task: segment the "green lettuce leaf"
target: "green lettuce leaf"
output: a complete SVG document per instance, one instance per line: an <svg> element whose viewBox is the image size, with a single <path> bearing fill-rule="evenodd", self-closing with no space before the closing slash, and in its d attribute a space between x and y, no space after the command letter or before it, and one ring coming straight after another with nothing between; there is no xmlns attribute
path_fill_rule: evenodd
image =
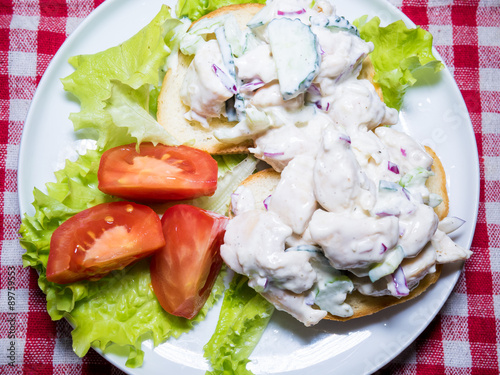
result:
<svg viewBox="0 0 500 375"><path fill-rule="evenodd" d="M204 347L204 356L210 361L213 371L206 373L212 375L222 374L227 375L236 375L253 374L246 367L248 359L261 337L274 311L274 306L248 286L248 279L241 275L235 274L229 286L225 293L216 330L210 340Z"/></svg>
<svg viewBox="0 0 500 375"><path fill-rule="evenodd" d="M212 11L224 6L236 4L256 3L265 4L266 0L198 0L179 0L176 9L176 13L179 18L186 17L194 21L198 19Z"/></svg>
<svg viewBox="0 0 500 375"><path fill-rule="evenodd" d="M375 50L369 55L375 69L374 82L378 83L382 90L385 102L388 106L399 110L402 105L404 95L408 87L415 85L417 81L428 74L435 74L444 68L443 64L434 57L432 51L432 35L419 27L412 29L407 28L403 21L399 20L385 27L380 27L380 20L377 16L367 21L368 16L363 16L352 23L359 28L361 39L373 42Z"/></svg>
<svg viewBox="0 0 500 375"><path fill-rule="evenodd" d="M126 84L112 80L111 93L110 99L106 100L107 105L105 109L110 115L115 125L121 128L126 128L128 133L135 138L138 146L143 142L152 142L154 145L160 143L170 145L179 145L179 142L164 129L149 113L149 85L144 85L135 90Z"/></svg>
<svg viewBox="0 0 500 375"><path fill-rule="evenodd" d="M170 10L167 6L163 6L160 11L150 23L135 35L120 45L95 54L74 56L68 61L76 69L72 74L62 79L64 89L73 94L81 102L81 112L69 115L74 125L75 131L85 131L98 137L98 147L104 149L136 141L130 133L135 129L128 131L128 126L117 128L109 111L105 110L106 100L110 98L114 79L137 90L144 85L149 85L147 90L142 91L143 98L140 103L148 103L149 93L152 88L159 86L165 70L166 59L170 52L169 44L175 43L168 38L168 45L165 41L167 35L171 35L174 29L183 23L171 17Z"/></svg>

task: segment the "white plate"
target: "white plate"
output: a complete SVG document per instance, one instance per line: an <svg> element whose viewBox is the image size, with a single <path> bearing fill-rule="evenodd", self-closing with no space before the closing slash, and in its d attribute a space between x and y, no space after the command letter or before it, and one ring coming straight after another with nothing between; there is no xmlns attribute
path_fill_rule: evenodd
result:
<svg viewBox="0 0 500 375"><path fill-rule="evenodd" d="M276 312L253 354L248 368L256 373L319 374L346 374L371 373L392 360L424 330L445 302L457 281L462 264L445 266L441 279L422 296L405 304L393 307L372 316L344 323L325 321L312 328L306 328L285 314ZM85 53L93 53L120 43L132 35L149 22L160 9L162 0L108 0L89 16L67 40L53 59L41 81L32 103L24 128L19 158L19 196L21 213L32 213L33 187L44 188L45 182L54 180L53 172L60 162L61 151L70 148L76 140L68 114L79 111L79 104L64 91L59 79L70 74L72 70L67 61L70 56ZM434 148L445 166L450 198L450 215L465 218L467 222L454 237L455 241L468 249L472 240L478 208L479 186L478 155L471 123L462 97L449 71L444 70L436 82L411 89L408 93L400 117L400 125L413 136ZM206 321L197 326L195 330L177 340L170 340L154 349L149 341L144 343L145 356L143 368L135 369L125 368L123 358L106 354L108 360L130 374L202 374L209 367L202 355L202 348L213 332L218 316L219 309L215 307L209 314ZM352 20L364 14L381 17L383 25L400 18L413 27L411 21L395 8L383 0L337 0L338 13Z"/></svg>

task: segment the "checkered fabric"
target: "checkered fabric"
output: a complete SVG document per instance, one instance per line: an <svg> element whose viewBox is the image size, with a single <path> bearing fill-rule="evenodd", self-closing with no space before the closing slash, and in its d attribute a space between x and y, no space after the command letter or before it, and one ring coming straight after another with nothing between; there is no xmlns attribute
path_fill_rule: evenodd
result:
<svg viewBox="0 0 500 375"><path fill-rule="evenodd" d="M500 374L499 358L500 328L500 54L500 0L390 0L415 22L433 34L436 47L453 73L468 107L479 149L481 186L479 216L472 247L474 255L465 265L464 270L450 298L440 313L412 345L383 369L379 373L405 374ZM51 59L68 36L103 0L0 0L0 220L3 224L0 228L0 374L123 374L92 350L83 358L78 358L71 350L71 328L66 321L52 322L46 312L45 298L37 286L36 271L22 268L21 255L23 251L17 241L20 218L16 187L18 155L24 120L36 88Z"/></svg>

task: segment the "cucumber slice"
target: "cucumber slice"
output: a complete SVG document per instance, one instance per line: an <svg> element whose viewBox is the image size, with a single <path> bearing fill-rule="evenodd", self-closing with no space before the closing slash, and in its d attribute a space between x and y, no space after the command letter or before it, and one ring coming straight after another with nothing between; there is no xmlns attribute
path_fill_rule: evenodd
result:
<svg viewBox="0 0 500 375"><path fill-rule="evenodd" d="M354 35L360 37L359 32L357 28L348 21L345 17L341 16L334 15L334 16L327 17L323 15L316 16L312 16L310 20L312 25L317 26L326 27L332 31L341 30L346 31Z"/></svg>
<svg viewBox="0 0 500 375"><path fill-rule="evenodd" d="M326 26L327 28L332 29L338 29L350 32L352 34L359 37L359 33L358 29L342 16L337 16L333 17L330 17Z"/></svg>
<svg viewBox="0 0 500 375"><path fill-rule="evenodd" d="M267 29L273 58L276 64L281 93L285 101L291 99L306 91L319 71L320 60L320 56L317 49L317 43L315 34L311 31L310 27L304 24L298 19L292 20L288 18L279 18L270 22Z"/></svg>
<svg viewBox="0 0 500 375"><path fill-rule="evenodd" d="M387 275L391 274L396 271L396 270L401 263L405 256L403 248L399 245L392 249L388 251L384 262L380 263L375 266L369 271L368 275L371 281L374 282Z"/></svg>
<svg viewBox="0 0 500 375"><path fill-rule="evenodd" d="M335 316L348 317L353 315L353 308L345 302L347 294L352 292L354 288L352 281L346 276L341 276L333 278L319 288L319 290L315 298L315 303L320 309L325 310Z"/></svg>
<svg viewBox="0 0 500 375"><path fill-rule="evenodd" d="M275 10L273 6L267 6L263 7L260 11L255 14L251 20L247 23L247 27L251 29L255 29L259 27L263 26L269 22L274 18L275 14Z"/></svg>
<svg viewBox="0 0 500 375"><path fill-rule="evenodd" d="M234 59L231 48L226 38L225 28L222 26L215 29L215 34L219 47L221 53L222 59L226 68L233 79L236 79L236 76Z"/></svg>

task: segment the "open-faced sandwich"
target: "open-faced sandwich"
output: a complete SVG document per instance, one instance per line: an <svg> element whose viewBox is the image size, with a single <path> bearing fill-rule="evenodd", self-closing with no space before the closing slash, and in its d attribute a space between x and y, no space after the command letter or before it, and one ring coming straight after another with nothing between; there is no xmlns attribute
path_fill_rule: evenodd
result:
<svg viewBox="0 0 500 375"><path fill-rule="evenodd" d="M225 7L209 14L194 24L181 44L178 66L167 73L159 99L158 120L169 132L182 141L212 153L249 152L273 168L251 175L232 196L232 218L227 228L221 255L231 269L248 277L250 285L280 310L286 311L306 325L312 325L324 318L341 320L364 316L417 296L439 278L440 264L468 258L471 253L455 244L446 234L460 226L460 220L447 218L448 208L445 173L436 155L406 134L391 127L398 122L398 112L384 104L382 92L372 80L374 72L368 57L374 45L360 38L357 28L337 15L329 1L316 2L275 0L267 5L249 4Z"/></svg>

